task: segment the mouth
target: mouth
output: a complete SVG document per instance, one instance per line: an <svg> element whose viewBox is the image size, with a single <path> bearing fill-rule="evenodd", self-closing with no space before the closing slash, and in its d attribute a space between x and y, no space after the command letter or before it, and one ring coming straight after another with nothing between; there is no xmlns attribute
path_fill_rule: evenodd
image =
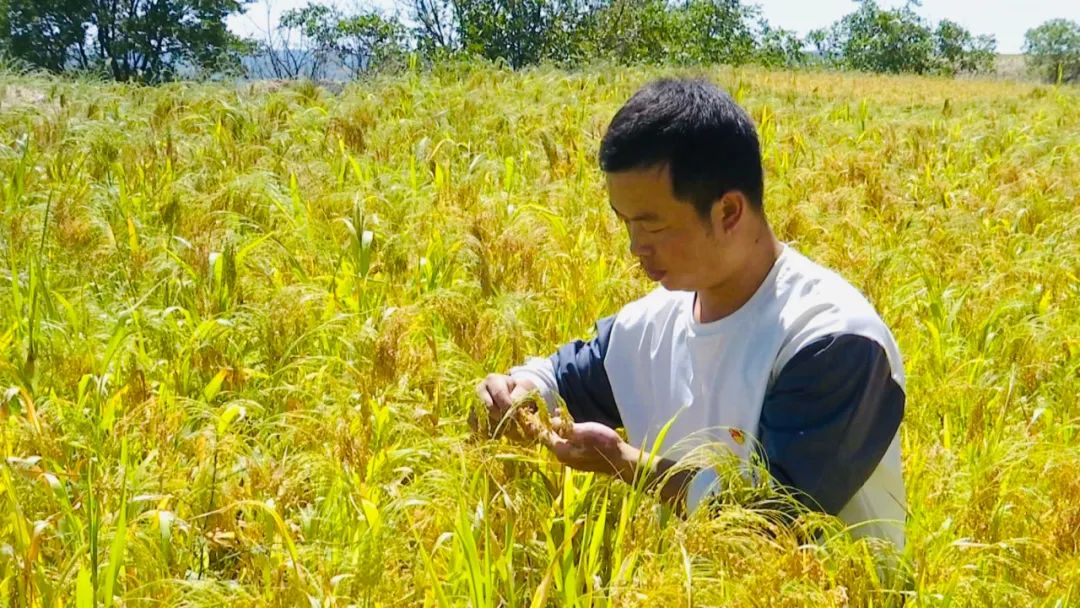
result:
<svg viewBox="0 0 1080 608"><path fill-rule="evenodd" d="M641 267L650 280L655 281L660 281L666 274L666 272L659 270L654 270L644 266Z"/></svg>

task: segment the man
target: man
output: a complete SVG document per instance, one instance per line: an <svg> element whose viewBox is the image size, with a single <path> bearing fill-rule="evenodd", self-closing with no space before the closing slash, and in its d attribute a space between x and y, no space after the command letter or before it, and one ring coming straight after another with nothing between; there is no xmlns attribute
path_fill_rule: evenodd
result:
<svg viewBox="0 0 1080 608"><path fill-rule="evenodd" d="M552 434L543 440L562 462L577 469L613 474L628 482L640 474L656 479L676 463L695 437L721 441L745 460L757 449L775 482L785 485L808 507L836 515L852 526L853 533L888 539L901 549L906 510L898 430L905 406L904 375L900 354L891 333L865 298L838 275L814 263L773 236L763 208L763 176L759 144L752 120L728 95L702 80L660 80L643 87L615 115L601 143L600 158L612 209L629 229L630 251L659 288L597 323L595 339L566 344L548 359L532 358L506 375L491 374L477 387L493 421L498 421L518 397L537 389L552 408L561 395L576 423L565 438ZM681 509L693 510L717 487L718 475L713 467L670 474L660 489L663 498ZM662 452L649 459L645 452L672 418ZM627 442L612 430L623 426Z"/></svg>

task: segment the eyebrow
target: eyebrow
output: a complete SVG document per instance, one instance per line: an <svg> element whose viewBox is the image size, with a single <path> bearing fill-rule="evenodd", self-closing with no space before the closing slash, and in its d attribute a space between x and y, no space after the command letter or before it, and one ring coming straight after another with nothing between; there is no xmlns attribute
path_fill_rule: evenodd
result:
<svg viewBox="0 0 1080 608"><path fill-rule="evenodd" d="M660 219L660 218L656 213L652 212L647 212L629 219L628 221L656 221ZM622 218L623 216L613 205L609 205L618 217Z"/></svg>

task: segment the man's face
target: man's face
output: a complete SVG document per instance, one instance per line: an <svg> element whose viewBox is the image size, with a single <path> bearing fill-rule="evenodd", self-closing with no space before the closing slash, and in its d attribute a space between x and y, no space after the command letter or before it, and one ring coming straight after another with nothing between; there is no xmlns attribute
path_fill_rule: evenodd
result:
<svg viewBox="0 0 1080 608"><path fill-rule="evenodd" d="M724 252L726 241L720 220L703 220L692 205L675 198L668 168L664 167L613 172L606 175L610 204L629 231L631 253L636 257L651 280L660 282L666 289L693 291L709 287L723 280L728 273ZM714 205L714 216L718 216Z"/></svg>

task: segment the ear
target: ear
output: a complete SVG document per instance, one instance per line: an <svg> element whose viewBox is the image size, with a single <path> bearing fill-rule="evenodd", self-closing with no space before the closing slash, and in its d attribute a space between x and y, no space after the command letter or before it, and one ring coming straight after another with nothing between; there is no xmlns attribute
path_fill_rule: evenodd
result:
<svg viewBox="0 0 1080 608"><path fill-rule="evenodd" d="M741 191L733 190L727 192L713 204L710 214L711 223L714 233L726 234L735 229L748 209L749 201Z"/></svg>

